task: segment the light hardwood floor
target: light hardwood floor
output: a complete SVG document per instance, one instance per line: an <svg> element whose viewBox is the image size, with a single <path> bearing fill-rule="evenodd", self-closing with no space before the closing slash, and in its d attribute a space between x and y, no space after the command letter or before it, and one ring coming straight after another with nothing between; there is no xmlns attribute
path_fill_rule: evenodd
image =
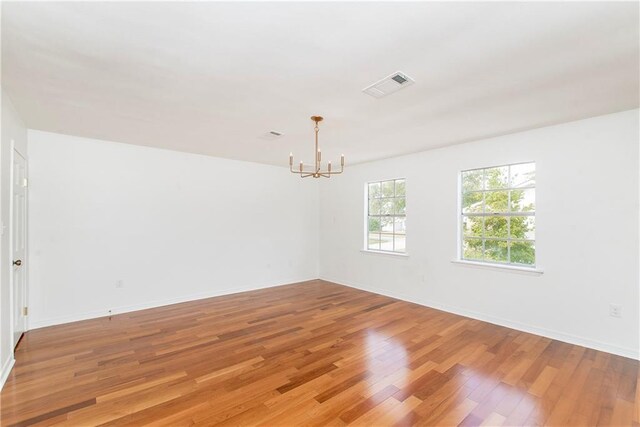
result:
<svg viewBox="0 0 640 427"><path fill-rule="evenodd" d="M202 300L27 332L16 351L16 364L1 394L1 425L165 425L169 426L222 424L278 426L295 425L481 425L640 425L639 363L633 360L572 345L322 281L315 281Z"/></svg>

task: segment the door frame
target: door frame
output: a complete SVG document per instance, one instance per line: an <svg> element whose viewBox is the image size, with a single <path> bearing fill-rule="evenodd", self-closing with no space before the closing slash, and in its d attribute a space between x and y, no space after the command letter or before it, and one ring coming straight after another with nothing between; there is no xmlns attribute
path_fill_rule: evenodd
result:
<svg viewBox="0 0 640 427"><path fill-rule="evenodd" d="M9 217L9 248L8 252L9 280L10 285L9 296L11 302L10 307L10 330L12 347L11 352L13 353L20 339L19 337L16 341L14 327L15 311L20 308L15 307L14 290L14 270L13 266L14 230L14 199L13 194L15 181L14 164L16 153L24 159L25 163L25 175L28 177L28 159L25 153L16 147L15 140L11 139L10 178ZM29 295L29 276L28 274L29 268L28 251L29 253L28 240L28 233L29 229L28 224L29 213L28 208L28 178L27 179L27 186L25 189L25 239L24 282L24 295L28 307ZM25 332L29 331L29 316L26 316L25 323Z"/></svg>

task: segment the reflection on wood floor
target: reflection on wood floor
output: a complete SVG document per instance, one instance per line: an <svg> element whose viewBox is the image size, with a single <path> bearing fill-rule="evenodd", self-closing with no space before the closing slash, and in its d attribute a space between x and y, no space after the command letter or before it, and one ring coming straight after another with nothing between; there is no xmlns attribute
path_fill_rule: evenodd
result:
<svg viewBox="0 0 640 427"><path fill-rule="evenodd" d="M517 331L326 282L315 281L225 296L31 331L26 334L16 353L16 364L1 394L1 425L139 425L147 423L170 426L227 424L232 425L450 425L639 425L638 365L637 361Z"/></svg>

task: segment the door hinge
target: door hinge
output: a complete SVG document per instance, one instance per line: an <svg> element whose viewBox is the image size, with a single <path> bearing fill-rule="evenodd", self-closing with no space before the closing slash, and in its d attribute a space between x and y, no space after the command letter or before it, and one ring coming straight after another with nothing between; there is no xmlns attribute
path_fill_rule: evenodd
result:
<svg viewBox="0 0 640 427"><path fill-rule="evenodd" d="M23 307L23 316L28 316L28 307Z"/></svg>
<svg viewBox="0 0 640 427"><path fill-rule="evenodd" d="M25 178L23 180L23 187L28 187L28 180L29 179Z"/></svg>

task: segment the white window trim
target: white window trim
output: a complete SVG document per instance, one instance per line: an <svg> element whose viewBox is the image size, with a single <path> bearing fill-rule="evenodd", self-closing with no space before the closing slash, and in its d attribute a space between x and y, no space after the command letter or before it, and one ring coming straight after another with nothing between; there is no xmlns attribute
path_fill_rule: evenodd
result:
<svg viewBox="0 0 640 427"><path fill-rule="evenodd" d="M363 246L360 251L363 253L378 255L387 255L403 257L408 257L408 240L405 233L405 251L402 252L368 249L368 237L369 229L368 231L369 203L369 193L368 195L369 184L373 183L400 180L405 180L405 203L406 205L407 191L407 181L406 177L395 177L369 181L364 182L364 215L363 238ZM405 223L408 223L407 217L409 217L405 211Z"/></svg>
<svg viewBox="0 0 640 427"><path fill-rule="evenodd" d="M542 275L544 272L544 270L538 267L528 267L515 265L505 264L501 264L478 261L474 261L459 259L455 259L451 261L452 263L467 267L477 268L500 271L500 270L509 272L533 275Z"/></svg>
<svg viewBox="0 0 640 427"><path fill-rule="evenodd" d="M457 221L457 251L456 258L451 262L463 265L474 267L484 267L496 270L507 270L537 274L543 274L543 270L538 267L537 262L538 255L536 250L536 264L529 266L512 263L501 263L478 260L468 260L463 258L463 244L462 215L462 174L469 171L489 169L494 168L532 163L536 164L536 174L537 172L537 162L534 160L518 162L460 170L458 174L458 201L456 209ZM532 216L537 219L537 196L536 198L536 210L532 213L501 213L500 216ZM530 188L537 189L537 177L536 180L536 185L532 187L519 187L516 189L525 189ZM489 214L483 212L483 214L474 216L493 216ZM508 187L503 190L509 191L516 188ZM531 240L537 243L537 231L536 238Z"/></svg>
<svg viewBox="0 0 640 427"><path fill-rule="evenodd" d="M407 258L409 257L409 254L406 252L403 253L399 252L385 251L366 249L361 249L361 252L374 255L379 255L396 257Z"/></svg>

